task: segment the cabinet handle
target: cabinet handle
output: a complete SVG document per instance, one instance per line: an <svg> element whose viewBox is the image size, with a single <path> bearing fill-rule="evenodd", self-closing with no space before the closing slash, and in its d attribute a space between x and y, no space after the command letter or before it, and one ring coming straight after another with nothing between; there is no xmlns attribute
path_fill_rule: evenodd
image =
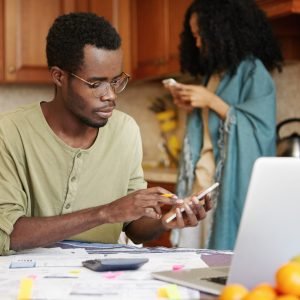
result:
<svg viewBox="0 0 300 300"><path fill-rule="evenodd" d="M16 71L16 67L14 66L9 66L8 71L10 73L15 73Z"/></svg>

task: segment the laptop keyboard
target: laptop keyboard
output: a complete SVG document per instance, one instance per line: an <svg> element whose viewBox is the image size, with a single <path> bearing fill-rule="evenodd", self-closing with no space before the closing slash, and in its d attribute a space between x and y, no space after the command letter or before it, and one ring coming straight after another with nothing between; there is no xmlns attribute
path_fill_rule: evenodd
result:
<svg viewBox="0 0 300 300"><path fill-rule="evenodd" d="M228 277L226 276L221 276L219 277L215 277L205 278L201 279L204 280L220 284L225 285Z"/></svg>

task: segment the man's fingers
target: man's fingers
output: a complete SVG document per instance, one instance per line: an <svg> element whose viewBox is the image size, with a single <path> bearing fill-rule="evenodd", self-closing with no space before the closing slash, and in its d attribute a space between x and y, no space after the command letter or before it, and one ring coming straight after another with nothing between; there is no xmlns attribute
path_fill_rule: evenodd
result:
<svg viewBox="0 0 300 300"><path fill-rule="evenodd" d="M138 207L138 206L146 208L147 207L154 207L159 206L163 204L172 205L170 206L176 205L180 205L184 202L183 201L182 199L170 198L165 197L156 195L155 196L145 197L138 202L136 206Z"/></svg>
<svg viewBox="0 0 300 300"><path fill-rule="evenodd" d="M185 202L181 199L179 199L176 197L177 198L173 197L169 197L169 198L162 196L160 196L160 198L158 200L159 203L163 204L176 205L176 204L179 205L183 204Z"/></svg>
<svg viewBox="0 0 300 300"><path fill-rule="evenodd" d="M146 210L145 211L144 215L150 218L156 219L160 219L161 218L161 214L158 214L155 210L154 208L148 207L144 209Z"/></svg>
<svg viewBox="0 0 300 300"><path fill-rule="evenodd" d="M194 212L191 208L186 202L184 205L185 210L189 223L190 226L195 226L199 223L198 222L197 218Z"/></svg>
<svg viewBox="0 0 300 300"><path fill-rule="evenodd" d="M192 204L196 217L197 215L198 220L201 220L205 218L206 216L206 208L204 207L205 203L203 200L200 200L200 201L195 197L193 197L192 200Z"/></svg>
<svg viewBox="0 0 300 300"><path fill-rule="evenodd" d="M176 217L175 221L177 224L177 228L184 228L185 226L184 220L180 209L178 206L176 209Z"/></svg>
<svg viewBox="0 0 300 300"><path fill-rule="evenodd" d="M205 198L205 207L206 211L208 211L212 209L213 207L213 202L210 196L206 195Z"/></svg>
<svg viewBox="0 0 300 300"><path fill-rule="evenodd" d="M157 218L157 219L161 218L162 214L161 208L160 205L153 205L153 207L149 207L149 203L147 207L145 207L145 215L147 215L149 217L153 218Z"/></svg>
<svg viewBox="0 0 300 300"><path fill-rule="evenodd" d="M161 207L158 205L157 205L153 207L155 208L154 209L158 215L159 213L160 217L162 214Z"/></svg>

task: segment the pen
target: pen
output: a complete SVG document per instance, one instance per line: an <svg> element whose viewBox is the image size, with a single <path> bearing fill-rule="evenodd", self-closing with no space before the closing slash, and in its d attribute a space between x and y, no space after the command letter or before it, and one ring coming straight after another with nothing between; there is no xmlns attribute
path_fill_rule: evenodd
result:
<svg viewBox="0 0 300 300"><path fill-rule="evenodd" d="M161 195L164 197L169 198L170 198L174 196L174 194L170 193L165 193Z"/></svg>

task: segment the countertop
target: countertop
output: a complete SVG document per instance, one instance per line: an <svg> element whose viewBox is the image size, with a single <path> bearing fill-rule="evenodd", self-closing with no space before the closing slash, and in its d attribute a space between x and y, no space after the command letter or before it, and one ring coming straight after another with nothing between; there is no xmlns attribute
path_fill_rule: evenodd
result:
<svg viewBox="0 0 300 300"><path fill-rule="evenodd" d="M157 167L144 167L144 176L146 181L162 182L167 183L176 183L177 177L177 168Z"/></svg>

